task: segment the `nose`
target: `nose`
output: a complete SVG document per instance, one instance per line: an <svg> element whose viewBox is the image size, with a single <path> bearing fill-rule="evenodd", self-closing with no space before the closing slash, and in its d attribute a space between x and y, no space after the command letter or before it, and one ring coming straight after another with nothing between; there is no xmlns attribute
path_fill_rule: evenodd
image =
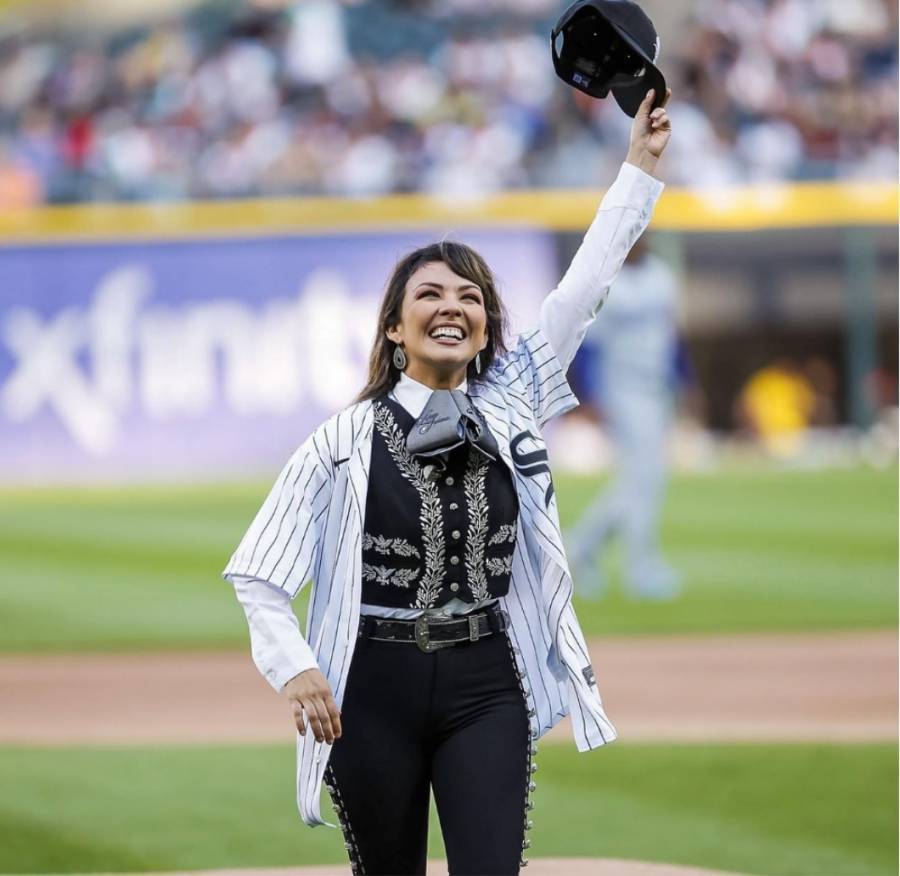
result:
<svg viewBox="0 0 900 876"><path fill-rule="evenodd" d="M452 315L450 314L461 315L462 313L461 303L455 298L449 297L442 300L439 312L442 314Z"/></svg>

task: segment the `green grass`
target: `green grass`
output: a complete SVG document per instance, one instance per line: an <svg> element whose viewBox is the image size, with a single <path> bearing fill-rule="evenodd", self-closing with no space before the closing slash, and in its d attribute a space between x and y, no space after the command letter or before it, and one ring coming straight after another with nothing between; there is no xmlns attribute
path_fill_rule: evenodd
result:
<svg viewBox="0 0 900 876"><path fill-rule="evenodd" d="M604 599L596 602L577 600L578 615L587 631L598 633L854 629L897 625L898 527L897 471L860 470L736 472L674 477L663 514L662 545L667 559L684 577L684 594L676 601L663 604L629 599L620 586L616 545L602 564L609 589ZM565 530L591 501L599 482L582 478L558 479L561 522Z"/></svg>
<svg viewBox="0 0 900 876"><path fill-rule="evenodd" d="M0 492L0 557L7 586L0 590L0 615L9 620L0 648L6 651L91 649L202 648L244 644L247 630L240 607L219 574L267 491L262 484L234 486L36 490Z"/></svg>
<svg viewBox="0 0 900 876"><path fill-rule="evenodd" d="M616 586L615 562L608 560L611 591L602 602L577 604L587 633L686 632L868 628L894 626L897 614L897 472L862 469L815 472L760 471L677 476L673 481L664 513L663 542L667 555L686 578L683 598L665 605L630 602ZM0 557L5 585L0 592L0 611L5 627L0 649L8 651L245 646L243 613L218 575L265 494L266 483L236 486L161 488L32 490L0 491ZM596 491L598 480L560 476L557 483L563 526L570 524Z"/></svg>
<svg viewBox="0 0 900 876"><path fill-rule="evenodd" d="M581 756L567 746L546 746L539 753L531 855L625 857L720 868L742 873L823 876L893 876L897 871L897 751L890 745L766 745L666 746L620 745ZM339 863L345 860L339 832L326 829L308 830L298 822L293 803L293 750L282 746L91 750L0 749L0 871L18 873L139 871ZM441 856L439 834L433 824L430 855Z"/></svg>

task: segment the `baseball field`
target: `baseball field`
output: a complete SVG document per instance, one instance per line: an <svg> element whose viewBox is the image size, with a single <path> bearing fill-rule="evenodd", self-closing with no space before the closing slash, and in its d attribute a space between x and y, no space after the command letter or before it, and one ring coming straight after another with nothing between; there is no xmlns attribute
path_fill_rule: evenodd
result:
<svg viewBox="0 0 900 876"><path fill-rule="evenodd" d="M684 594L672 603L630 600L617 586L615 551L605 561L610 590L601 601L577 603L610 715L623 734L616 746L579 756L562 730L539 748L531 858L570 857L664 862L746 874L877 876L897 873L897 471L862 468L801 472L766 467L675 476L664 515L666 553L685 578ZM293 806L293 729L285 707L250 666L243 615L218 573L269 486L263 482L223 486L14 490L0 492L0 539L5 585L0 592L0 871L7 873L118 873L340 864L345 858L339 831L303 828ZM596 478L557 478L562 523L571 522L599 486ZM436 822L430 856L442 854Z"/></svg>

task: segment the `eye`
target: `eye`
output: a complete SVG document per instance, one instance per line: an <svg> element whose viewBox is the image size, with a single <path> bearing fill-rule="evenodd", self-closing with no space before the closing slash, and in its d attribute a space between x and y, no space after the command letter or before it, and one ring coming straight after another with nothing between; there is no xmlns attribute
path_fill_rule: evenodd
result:
<svg viewBox="0 0 900 876"><path fill-rule="evenodd" d="M481 296L476 293L467 293L463 295L463 299L479 304L481 303Z"/></svg>

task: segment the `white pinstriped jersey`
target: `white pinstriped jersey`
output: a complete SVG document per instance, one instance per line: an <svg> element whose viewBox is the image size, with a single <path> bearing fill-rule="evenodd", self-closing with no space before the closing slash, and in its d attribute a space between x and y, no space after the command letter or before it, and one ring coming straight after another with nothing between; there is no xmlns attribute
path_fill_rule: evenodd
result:
<svg viewBox="0 0 900 876"><path fill-rule="evenodd" d="M500 600L510 619L509 633L527 686L532 732L538 737L570 713L578 749L582 751L613 741L615 733L603 710L584 639L571 604L572 584L563 548L556 501L541 430L546 422L578 405L565 378L565 370L633 242L646 225L663 185L627 163L610 189L568 272L542 307L540 328L520 337L515 348L494 362L483 381L470 385L469 392L499 444L502 459L512 472L519 501L518 529L509 594ZM227 577L263 580L294 597L308 580L314 581L307 621L307 641L340 706L356 641L361 593L361 548L374 420L371 402L361 402L340 412L314 431L289 460L223 573ZM307 825L323 824L318 798L331 747L308 733L297 737L298 808Z"/></svg>

